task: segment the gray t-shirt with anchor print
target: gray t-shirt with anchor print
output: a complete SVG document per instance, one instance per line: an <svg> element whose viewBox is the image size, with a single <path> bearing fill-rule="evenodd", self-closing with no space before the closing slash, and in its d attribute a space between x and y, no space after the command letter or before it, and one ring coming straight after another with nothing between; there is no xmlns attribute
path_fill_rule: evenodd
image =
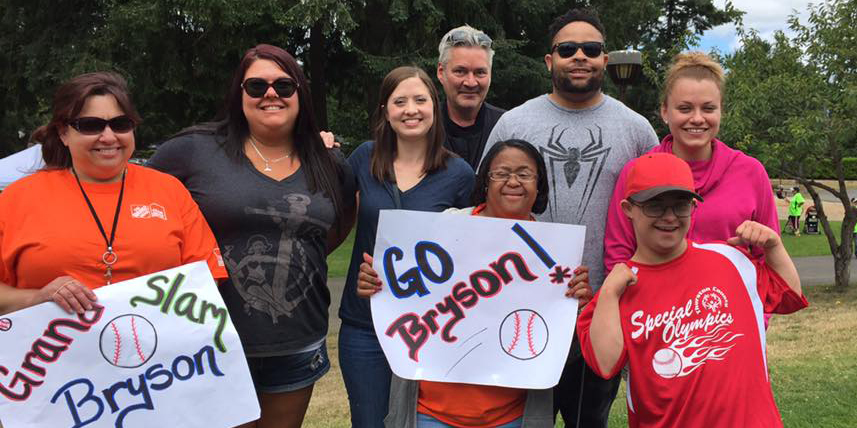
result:
<svg viewBox="0 0 857 428"><path fill-rule="evenodd" d="M215 134L193 133L176 137L164 143L147 165L176 176L188 189L199 206L216 237L230 278L219 287L248 357L260 357L308 352L321 347L328 330L328 310L330 294L327 284L326 244L328 230L337 221L331 198L318 192L309 192L304 166L290 176L280 181L267 177L252 166L246 157L236 161L229 158L218 143ZM343 174L340 178L344 207L354 206L356 183L349 166L339 154Z"/></svg>
<svg viewBox="0 0 857 428"><path fill-rule="evenodd" d="M591 108L576 110L561 107L545 95L530 100L504 114L496 124L486 145L485 152L496 142L511 139L522 139L536 146L544 156L547 167L550 193L548 209L536 219L543 221L582 225L587 226L583 261L590 269L590 283L595 291L600 287L605 277L603 258L603 242L607 211L614 185L623 166L629 161L651 150L659 141L647 119L606 94L599 104Z"/></svg>

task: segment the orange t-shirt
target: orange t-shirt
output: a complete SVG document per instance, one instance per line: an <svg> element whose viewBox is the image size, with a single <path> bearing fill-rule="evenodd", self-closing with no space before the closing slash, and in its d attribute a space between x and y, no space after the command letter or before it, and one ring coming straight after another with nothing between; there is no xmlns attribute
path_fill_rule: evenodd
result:
<svg viewBox="0 0 857 428"><path fill-rule="evenodd" d="M431 416L449 425L465 427L494 427L511 422L523 416L527 391L522 389L491 386L427 381L420 381L417 411ZM485 203L474 208L471 215L477 215L485 209Z"/></svg>
<svg viewBox="0 0 857 428"><path fill-rule="evenodd" d="M105 285L106 266L101 260L107 246L70 169L37 172L14 183L0 194L0 281L17 288L41 288L59 276L70 275L92 289ZM226 278L227 274L214 237L207 223L189 193L178 180L171 176L145 167L129 164L115 239L113 246L118 259L113 266L112 283L206 259L215 278ZM111 233L121 182L113 183L81 183L96 211L108 237Z"/></svg>
<svg viewBox="0 0 857 428"><path fill-rule="evenodd" d="M419 389L417 411L431 416L447 424L462 427L494 427L511 422L523 416L527 391L523 389L509 388L504 387L427 381L419 381Z"/></svg>

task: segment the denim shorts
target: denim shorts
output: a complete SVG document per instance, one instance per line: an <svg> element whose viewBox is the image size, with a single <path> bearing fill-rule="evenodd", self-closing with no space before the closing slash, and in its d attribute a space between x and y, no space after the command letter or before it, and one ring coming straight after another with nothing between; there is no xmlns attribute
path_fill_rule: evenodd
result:
<svg viewBox="0 0 857 428"><path fill-rule="evenodd" d="M331 369L325 342L321 347L315 350L291 355L260 357L247 357L249 369L257 392L268 393L280 393L300 390L313 384Z"/></svg>

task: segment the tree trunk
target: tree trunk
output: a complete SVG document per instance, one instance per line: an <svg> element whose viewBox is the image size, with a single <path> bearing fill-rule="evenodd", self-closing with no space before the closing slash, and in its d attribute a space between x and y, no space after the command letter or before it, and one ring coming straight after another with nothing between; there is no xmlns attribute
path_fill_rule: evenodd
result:
<svg viewBox="0 0 857 428"><path fill-rule="evenodd" d="M320 20L312 26L310 34L310 49L309 54L311 87L313 108L317 125L322 130L329 130L328 124L326 100L325 58L323 24Z"/></svg>
<svg viewBox="0 0 857 428"><path fill-rule="evenodd" d="M840 252L845 254L839 254L840 257L834 256L834 262L835 284L836 288L845 290L844 289L849 286L850 280L850 272L851 248L846 248L843 247Z"/></svg>

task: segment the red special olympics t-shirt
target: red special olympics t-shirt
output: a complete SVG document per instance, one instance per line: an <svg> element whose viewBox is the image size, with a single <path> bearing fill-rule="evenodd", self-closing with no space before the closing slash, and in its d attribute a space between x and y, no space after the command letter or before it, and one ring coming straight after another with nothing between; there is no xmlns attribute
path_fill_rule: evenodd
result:
<svg viewBox="0 0 857 428"><path fill-rule="evenodd" d="M760 260L752 260L741 250L721 243L699 244L689 242L687 251L677 259L656 266L629 262L629 267L637 269L638 283L626 289L619 303L624 342L620 359L609 373L600 373L590 339L590 326L600 293L585 309L578 319L578 332L586 361L601 377L613 377L624 365L629 364L627 400L630 427L782 427L782 422L774 401L768 377L765 348L766 342L763 313L789 314L808 306L806 298L790 289L783 279Z"/></svg>

